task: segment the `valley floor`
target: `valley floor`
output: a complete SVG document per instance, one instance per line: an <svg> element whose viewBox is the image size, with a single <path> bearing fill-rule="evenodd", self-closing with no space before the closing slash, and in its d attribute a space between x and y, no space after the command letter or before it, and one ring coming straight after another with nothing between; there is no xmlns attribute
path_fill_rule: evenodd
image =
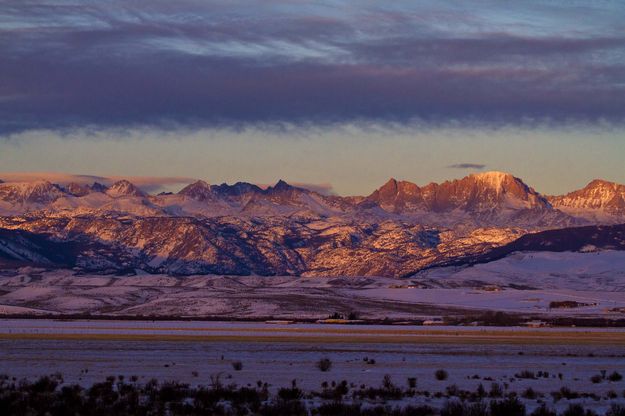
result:
<svg viewBox="0 0 625 416"><path fill-rule="evenodd" d="M199 318L312 320L325 318L335 313L344 314L355 313L359 318L369 320L421 320L446 316L476 315L488 310L541 318L568 317L585 317L619 319L625 318L625 296L620 277L566 275L548 274L531 279L516 272L507 274L503 266L489 271L490 264L459 270L440 270L406 279L372 278L317 278L240 276L199 276L181 277L141 274L135 276L75 275L72 270L48 271L25 268L0 277L0 313L6 315L55 315L154 316ZM560 302L557 308L553 302Z"/></svg>
<svg viewBox="0 0 625 416"><path fill-rule="evenodd" d="M193 386L215 384L257 387L259 381L268 384L271 392L294 383L306 393L310 403L323 400L309 393L324 390L321 383L346 380L349 393L344 399L348 402L370 388L381 388L384 377L403 390L408 389L409 379L414 378L416 393L393 399L367 398L368 392L358 401L366 404L427 405L437 408L463 395L463 391L475 392L480 384L489 392L496 387L505 395L516 393L530 412L542 402L561 411L574 402L602 413L614 403L624 403L623 392L625 382L617 376L625 372L625 331L618 329L539 328L533 329L484 327L360 326L298 324L292 325L226 322L19 320L0 320L0 372L21 379L35 380L41 375L61 373L65 384L77 383L87 387L110 376L146 383L153 378L163 382L173 380ZM328 371L321 371L317 364L325 357L332 363ZM445 370L445 377L435 377L436 370Z"/></svg>

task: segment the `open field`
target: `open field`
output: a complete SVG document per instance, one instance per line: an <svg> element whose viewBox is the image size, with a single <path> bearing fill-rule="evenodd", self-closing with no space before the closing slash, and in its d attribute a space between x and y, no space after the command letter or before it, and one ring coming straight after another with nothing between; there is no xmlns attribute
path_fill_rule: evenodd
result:
<svg viewBox="0 0 625 416"><path fill-rule="evenodd" d="M566 345L570 344L625 345L625 330L605 328L531 328L465 327L392 326L372 325L365 326L320 324L278 324L226 322L120 321L9 320L1 320L0 339L63 340L142 340L217 342L270 342L295 343L304 341L308 343L358 343L391 344L395 343L418 344L480 344L484 343Z"/></svg>
<svg viewBox="0 0 625 416"><path fill-rule="evenodd" d="M543 279L521 279L516 272L509 275L489 273L438 271L439 275L426 274L407 279L369 278L324 278L237 276L199 276L179 277L141 274L136 276L77 275L71 270L48 271L25 268L0 277L0 314L9 315L23 314L42 315L90 314L104 316L145 316L241 319L263 319L270 318L306 320L324 318L336 312L347 314L354 312L363 319L376 320L387 318L396 320L476 314L491 310L527 316L552 317L587 317L613 319L625 319L625 299L619 279L550 277ZM550 303L563 301L576 303L577 307L552 309Z"/></svg>
<svg viewBox="0 0 625 416"><path fill-rule="evenodd" d="M448 399L446 391L450 387L474 391L481 383L488 391L497 382L505 392L515 392L520 395L529 387L543 395L542 400L564 409L570 402L579 402L598 411L605 411L610 404L624 402L625 382L602 379L597 384L590 381L593 376L615 372L625 374L625 331L619 329L442 327L352 326L303 324L289 325L225 322L2 320L0 326L0 373L33 380L42 375L60 372L66 383L77 383L88 386L109 376L137 377L143 383L153 378L163 381L174 380L193 385L208 384L217 376L226 384L256 386L258 380L269 383L270 390L291 385L293 379L304 392L319 391L321 383L345 380L356 390L362 385L379 387L386 374L398 385L405 388L408 378L416 377L419 391L429 391L433 395L401 399L407 403L440 406ZM550 394L563 388L594 395L590 397L555 401ZM316 363L322 358L327 358L333 363L329 371L321 372ZM437 369L447 370L449 378L438 381L434 374ZM535 399L523 399L529 409L539 404ZM528 377L518 376L525 371L545 375ZM235 362L241 362L241 369L235 370Z"/></svg>

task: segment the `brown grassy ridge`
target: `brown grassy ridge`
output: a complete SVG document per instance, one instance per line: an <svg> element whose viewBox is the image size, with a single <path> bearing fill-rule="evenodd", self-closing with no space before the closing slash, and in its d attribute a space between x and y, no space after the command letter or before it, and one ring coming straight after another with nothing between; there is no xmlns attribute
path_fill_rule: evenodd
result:
<svg viewBox="0 0 625 416"><path fill-rule="evenodd" d="M417 335L413 334L404 335L391 330L385 333L373 333L368 334L330 332L325 334L315 333L311 335L299 335L295 333L282 333L275 335L259 335L255 333L231 335L197 334L148 334L144 333L124 334L39 333L35 334L31 333L8 333L0 334L0 339L17 340L23 339L36 340L71 340L132 341L170 341L193 342L245 342L322 343L387 343L410 344L480 344L491 343L521 345L533 344L540 345L621 345L625 346L625 333L617 332L592 332L584 331L576 332L485 331L466 333L451 330L446 332L439 331L423 331Z"/></svg>

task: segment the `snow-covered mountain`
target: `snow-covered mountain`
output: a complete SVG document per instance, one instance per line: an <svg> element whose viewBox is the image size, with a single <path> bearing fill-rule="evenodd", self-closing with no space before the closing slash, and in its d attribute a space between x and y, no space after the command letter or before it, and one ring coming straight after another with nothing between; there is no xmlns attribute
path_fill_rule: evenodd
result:
<svg viewBox="0 0 625 416"><path fill-rule="evenodd" d="M549 200L554 207L571 215L587 219L594 222L617 223L625 221L625 185L618 184L603 180L597 179L590 182L586 187L561 196L555 196L549 197Z"/></svg>
<svg viewBox="0 0 625 416"><path fill-rule="evenodd" d="M438 212L447 212L458 210L471 213L490 211L498 209L526 209L547 210L551 208L546 199L541 196L521 180L510 174L499 172L484 172L486 173L473 174L458 180L448 181L441 184L432 183L423 187L404 181L389 180L386 184L369 196L368 199L378 202L384 209L396 212L429 211Z"/></svg>
<svg viewBox="0 0 625 416"><path fill-rule="evenodd" d="M244 182L216 185L197 180L176 193L149 194L125 179L109 185L77 183L54 184L48 181L0 182L0 232L3 262L30 262L102 272L140 269L156 273L189 274L202 273L247 274L331 275L404 276L433 265L450 263L458 259L486 255L528 233L592 223L625 221L621 207L623 186L596 180L585 189L560 197L545 198L513 175L499 172L486 172L447 182L422 186L392 179L368 196L345 197L325 195L280 181L273 186L263 187ZM55 244L65 244L63 260L49 260ZM18 245L27 256L16 254Z"/></svg>
<svg viewBox="0 0 625 416"><path fill-rule="evenodd" d="M142 191L136 186L132 183L127 180L121 180L116 182L104 192L113 198L126 197L144 197L148 195Z"/></svg>
<svg viewBox="0 0 625 416"><path fill-rule="evenodd" d="M168 193L150 195L127 180L119 180L108 187L97 182L92 185L73 183L60 185L45 181L0 183L0 215L18 215L26 213L44 212L67 216L91 214L96 215L111 214L169 216L194 216L211 217L228 215L250 217L328 217L345 215L375 222L391 219L442 227L464 226L470 228L497 226L511 226L531 229L561 227L600 222L614 223L625 217L625 186L594 180L588 187L564 196L546 198L511 174L499 172L484 172L456 180L419 186L410 182L392 179L368 196L345 197L324 195L280 181L266 189L250 183L212 185L202 181L191 183L176 194Z"/></svg>
<svg viewBox="0 0 625 416"><path fill-rule="evenodd" d="M508 173L496 172L486 172L470 175L462 179L444 182L440 184L434 183L421 187L409 182L392 179L368 196L367 200L374 202L387 212L407 215L423 223L452 226L450 225L467 224L475 226L492 225L496 226L513 225L529 228L542 227L556 227L576 225L583 222L553 208L546 198L539 194L520 179Z"/></svg>
<svg viewBox="0 0 625 416"><path fill-rule="evenodd" d="M6 203L18 206L25 206L29 205L36 206L40 206L54 201L60 197L64 196L65 192L58 185L45 181L34 181L36 182L14 183L0 183L0 200Z"/></svg>
<svg viewBox="0 0 625 416"><path fill-rule="evenodd" d="M610 226L589 226L547 231L525 235L514 241L492 249L480 254L460 257L425 267L413 276L422 284L435 287L484 286L493 285L521 289L532 289L538 286L551 289L620 291L625 290L625 225L612 225Z"/></svg>
<svg viewBox="0 0 625 416"><path fill-rule="evenodd" d="M458 257L427 268L446 266L457 266L462 267L470 265L493 262L517 252L578 252L585 253L609 250L618 251L625 251L625 224L609 225L575 227L549 230L533 233L528 233L508 243L495 247L477 255Z"/></svg>
<svg viewBox="0 0 625 416"><path fill-rule="evenodd" d="M71 249L61 248L66 256L58 267L77 267L81 270L93 272L124 272L139 269L152 273L166 273L179 275L202 274L339 276L403 276L428 265L460 256L475 255L512 240L523 233L518 229L479 229L468 232L439 229L393 221L370 223L335 217L327 219L293 218L286 220L273 217L246 218L229 216L206 218L163 216L126 217L94 216L54 217L50 216L1 217L0 222L0 246L11 246L15 240L23 241L26 247L41 247L41 241L47 242L53 248L62 243L71 244ZM32 262L50 266L49 261L37 261L37 249L32 249L28 257ZM43 249L41 257L45 259L53 249ZM11 260L24 260L23 256L12 256Z"/></svg>

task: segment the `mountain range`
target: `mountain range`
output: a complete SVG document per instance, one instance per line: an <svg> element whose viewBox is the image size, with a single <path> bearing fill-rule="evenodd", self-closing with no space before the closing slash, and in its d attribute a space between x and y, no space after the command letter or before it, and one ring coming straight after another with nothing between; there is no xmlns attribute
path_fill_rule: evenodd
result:
<svg viewBox="0 0 625 416"><path fill-rule="evenodd" d="M625 223L625 186L596 179L584 188L561 196L542 195L513 175L500 172L485 172L450 181L419 186L410 182L392 179L366 197L326 195L281 181L265 188L249 183L212 185L202 181L192 183L176 193L149 194L125 179L111 184L52 183L45 180L26 182L0 182L0 266L34 264L101 273L131 273L139 269L150 273L189 274L238 274L324 276L406 276L428 267L461 259L487 256L524 236L554 229L573 230L577 227Z"/></svg>

